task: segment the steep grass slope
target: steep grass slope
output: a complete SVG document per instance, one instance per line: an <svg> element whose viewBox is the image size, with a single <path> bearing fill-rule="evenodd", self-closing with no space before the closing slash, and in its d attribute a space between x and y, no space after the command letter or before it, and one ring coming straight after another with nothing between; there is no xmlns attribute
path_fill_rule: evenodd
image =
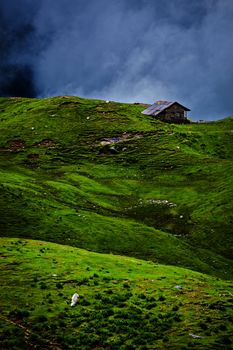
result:
<svg viewBox="0 0 233 350"><path fill-rule="evenodd" d="M165 124L141 115L143 106L84 99L76 97L56 97L47 99L0 99L0 167L1 171L0 220L2 236L26 237L63 243L101 252L108 252L127 255L174 265L183 266L223 277L230 278L232 271L232 203L233 151L232 140L233 118L208 124L174 125Z"/></svg>
<svg viewBox="0 0 233 350"><path fill-rule="evenodd" d="M72 247L37 241L12 239L1 239L0 271L2 288L1 292L0 339L1 349L115 349L230 349L233 341L233 313L231 307L233 284L205 275L181 268L160 265L132 258L94 253ZM75 308L70 306L71 297L76 291L81 296Z"/></svg>

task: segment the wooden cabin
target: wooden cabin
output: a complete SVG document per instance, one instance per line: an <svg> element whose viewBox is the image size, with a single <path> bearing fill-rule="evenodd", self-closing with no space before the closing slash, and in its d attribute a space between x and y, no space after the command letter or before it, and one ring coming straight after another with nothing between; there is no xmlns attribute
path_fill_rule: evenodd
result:
<svg viewBox="0 0 233 350"><path fill-rule="evenodd" d="M170 123L185 124L190 123L189 119L187 117L187 112L191 110L175 101L171 102L172 101L158 101L143 111L142 114L147 115L153 116L162 121Z"/></svg>

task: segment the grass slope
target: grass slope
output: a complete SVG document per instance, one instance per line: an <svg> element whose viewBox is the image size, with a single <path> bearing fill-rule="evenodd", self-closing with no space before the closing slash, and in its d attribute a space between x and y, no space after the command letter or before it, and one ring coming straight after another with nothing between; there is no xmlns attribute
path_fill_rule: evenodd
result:
<svg viewBox="0 0 233 350"><path fill-rule="evenodd" d="M231 306L233 283L181 268L166 266L126 257L93 253L72 247L39 241L2 238L1 243L1 314L0 318L1 330L1 349L26 349L30 348L47 349L188 349L230 349L233 341L233 314ZM77 307L70 307L71 298L74 292L79 292L80 298ZM200 338L193 338L194 334Z"/></svg>
<svg viewBox="0 0 233 350"><path fill-rule="evenodd" d="M69 97L65 96L45 99L24 99L18 98L0 99L0 170L1 187L0 192L0 218L1 232L2 236L25 237L63 243L100 252L121 254L187 267L226 278L232 277L232 201L233 153L232 138L233 118L209 124L171 125L162 123L141 115L142 106Z"/></svg>

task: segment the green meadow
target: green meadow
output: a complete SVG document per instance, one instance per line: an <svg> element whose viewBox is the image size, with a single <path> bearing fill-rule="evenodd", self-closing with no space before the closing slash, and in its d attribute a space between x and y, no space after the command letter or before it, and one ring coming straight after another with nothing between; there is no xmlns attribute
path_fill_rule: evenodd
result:
<svg viewBox="0 0 233 350"><path fill-rule="evenodd" d="M4 238L1 242L1 272L2 290L1 295L2 313L0 317L2 342L3 349L27 349L34 346L40 349L105 349L187 349L226 348L230 346L233 329L232 322L233 315L231 305L233 289L232 283L182 268L158 264L129 257L89 252L77 248L34 240L23 240ZM77 306L70 307L71 297L77 291L80 297ZM195 334L200 338L192 338Z"/></svg>
<svg viewBox="0 0 233 350"><path fill-rule="evenodd" d="M146 107L136 104L126 104L74 97L63 96L44 99L0 98L0 166L1 300L1 349L230 349L232 345L232 282L233 270L232 257L233 239L232 234L233 212L233 117L209 123L179 125L163 123L140 113ZM69 301L76 291L80 296L78 304L72 308Z"/></svg>

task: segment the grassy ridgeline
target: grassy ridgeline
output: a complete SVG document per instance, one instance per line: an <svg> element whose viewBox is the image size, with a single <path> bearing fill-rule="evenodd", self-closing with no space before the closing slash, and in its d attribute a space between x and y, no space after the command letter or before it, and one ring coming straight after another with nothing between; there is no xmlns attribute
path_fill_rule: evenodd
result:
<svg viewBox="0 0 233 350"><path fill-rule="evenodd" d="M0 216L1 232L2 236L25 237L63 243L95 251L128 255L159 262L186 267L223 277L230 278L232 270L232 196L232 159L233 153L232 138L233 122L232 118L210 124L168 125L141 115L143 106L84 99L76 97L56 97L47 99L24 99L18 98L0 99L1 122L0 137L0 165L1 169Z"/></svg>

